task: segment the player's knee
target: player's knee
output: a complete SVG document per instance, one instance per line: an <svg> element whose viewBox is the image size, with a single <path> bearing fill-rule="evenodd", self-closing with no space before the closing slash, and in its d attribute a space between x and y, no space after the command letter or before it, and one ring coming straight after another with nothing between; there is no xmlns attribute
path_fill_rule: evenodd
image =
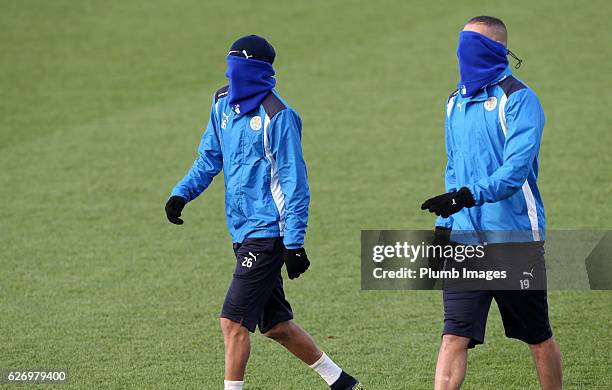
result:
<svg viewBox="0 0 612 390"><path fill-rule="evenodd" d="M288 321L277 324L269 330L264 334L267 337L277 341L282 341L288 339L290 335L290 325Z"/></svg>
<svg viewBox="0 0 612 390"><path fill-rule="evenodd" d="M248 330L239 323L230 320L225 318L221 318L220 322L222 331L225 337L238 338L248 336Z"/></svg>
<svg viewBox="0 0 612 390"><path fill-rule="evenodd" d="M466 337L447 334L442 336L442 347L452 349L467 349L469 344L470 339Z"/></svg>
<svg viewBox="0 0 612 390"><path fill-rule="evenodd" d="M533 344L529 344L530 349L535 353L540 353L548 350L548 349L552 347L554 348L555 347L555 343L554 339L551 337L546 340L539 343Z"/></svg>

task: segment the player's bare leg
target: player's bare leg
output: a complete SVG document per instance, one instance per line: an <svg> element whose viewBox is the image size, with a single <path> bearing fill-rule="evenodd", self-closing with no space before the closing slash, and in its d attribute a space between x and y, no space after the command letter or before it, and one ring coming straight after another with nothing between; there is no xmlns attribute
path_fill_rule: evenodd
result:
<svg viewBox="0 0 612 390"><path fill-rule="evenodd" d="M562 389L562 370L561 355L559 347L553 336L542 343L530 345L534 359L541 387L544 390L558 390Z"/></svg>
<svg viewBox="0 0 612 390"><path fill-rule="evenodd" d="M332 389L337 390L360 389L361 387L357 380L345 372L339 367L326 355L320 350L310 335L292 320L278 323L265 333L266 336L274 340L285 347L291 353L315 370L328 384Z"/></svg>
<svg viewBox="0 0 612 390"><path fill-rule="evenodd" d="M248 330L240 324L225 318L221 318L220 321L224 338L225 350L225 380L232 381L243 381L245 371L250 352L250 336Z"/></svg>
<svg viewBox="0 0 612 390"><path fill-rule="evenodd" d="M443 335L437 361L437 365L435 375L435 390L452 390L459 389L465 377L467 366L467 355L469 338L447 334Z"/></svg>
<svg viewBox="0 0 612 390"><path fill-rule="evenodd" d="M318 347L311 336L298 325L294 321L290 320L291 321L281 322L273 327L264 335L276 341L282 345L290 352L306 364L311 365L321 358L323 353Z"/></svg>

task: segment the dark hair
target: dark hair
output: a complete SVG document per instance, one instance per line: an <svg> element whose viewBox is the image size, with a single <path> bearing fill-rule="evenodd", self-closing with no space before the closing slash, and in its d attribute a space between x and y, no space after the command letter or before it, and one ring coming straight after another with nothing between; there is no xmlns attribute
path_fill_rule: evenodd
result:
<svg viewBox="0 0 612 390"><path fill-rule="evenodd" d="M468 21L466 25L469 24L483 24L494 29L504 37L504 41L507 40L507 30L506 26L502 20L496 17L490 16L477 16L472 18Z"/></svg>
<svg viewBox="0 0 612 390"><path fill-rule="evenodd" d="M502 28L506 31L506 27L504 23L501 19L491 16L477 16L472 18L466 23L469 24L476 23L480 23L484 24L488 26Z"/></svg>

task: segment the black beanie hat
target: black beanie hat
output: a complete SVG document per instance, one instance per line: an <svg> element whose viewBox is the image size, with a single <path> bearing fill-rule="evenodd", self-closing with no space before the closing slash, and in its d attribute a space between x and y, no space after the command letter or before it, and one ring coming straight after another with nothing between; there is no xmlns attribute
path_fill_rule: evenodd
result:
<svg viewBox="0 0 612 390"><path fill-rule="evenodd" d="M275 49L263 38L256 35L250 35L237 39L232 45L229 51L228 55L238 56L249 59L254 59L267 62L271 64L274 62L275 56Z"/></svg>

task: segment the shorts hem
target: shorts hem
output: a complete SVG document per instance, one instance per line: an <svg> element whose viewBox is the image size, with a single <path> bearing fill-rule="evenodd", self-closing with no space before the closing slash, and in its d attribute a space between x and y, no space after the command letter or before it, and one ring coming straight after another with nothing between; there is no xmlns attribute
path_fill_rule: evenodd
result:
<svg viewBox="0 0 612 390"><path fill-rule="evenodd" d="M256 324L252 324L252 325L246 322L245 323L245 318L242 316L236 316L224 313L221 313L220 318L224 318L241 325L246 328L249 332L254 333L256 328Z"/></svg>
<svg viewBox="0 0 612 390"><path fill-rule="evenodd" d="M445 330L442 332L442 336L446 335L450 335L462 337L467 338L469 339L468 348L471 349L478 345L484 344L484 339L479 339L467 334L455 331L449 331Z"/></svg>
<svg viewBox="0 0 612 390"><path fill-rule="evenodd" d="M534 345L539 344L551 338L553 335L552 331L549 331L542 334L541 334L537 337L527 337L516 335L510 334L506 334L506 337L519 340L525 343L530 345Z"/></svg>
<svg viewBox="0 0 612 390"><path fill-rule="evenodd" d="M259 329L262 334L266 333L275 326L279 324L279 323L286 322L292 320L293 320L293 315L288 315L284 317L280 317L276 319L265 327L266 328L259 327Z"/></svg>

